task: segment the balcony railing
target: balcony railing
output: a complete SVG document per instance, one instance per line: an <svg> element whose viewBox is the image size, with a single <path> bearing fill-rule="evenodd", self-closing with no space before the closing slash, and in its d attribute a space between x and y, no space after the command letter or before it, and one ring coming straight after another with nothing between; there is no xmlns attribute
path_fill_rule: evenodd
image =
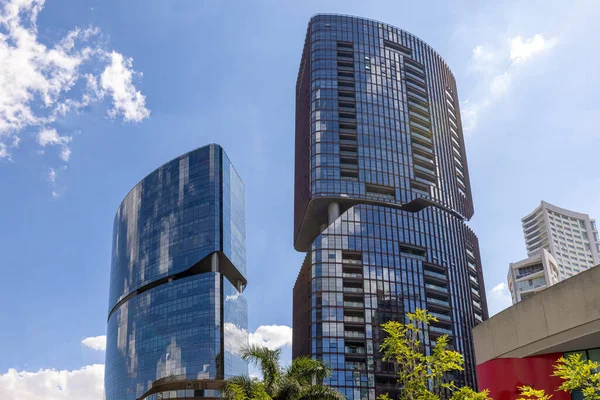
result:
<svg viewBox="0 0 600 400"><path fill-rule="evenodd" d="M353 316L344 316L344 322L348 322L363 323L365 322L365 319L363 317Z"/></svg>
<svg viewBox="0 0 600 400"><path fill-rule="evenodd" d="M360 273L343 273L342 277L343 276L345 278L361 278L364 276Z"/></svg>
<svg viewBox="0 0 600 400"><path fill-rule="evenodd" d="M410 121L410 125L420 129L421 130L429 133L431 132L431 128L428 126L422 124L422 121L416 121L415 119L411 119ZM412 133L414 134L414 130Z"/></svg>
<svg viewBox="0 0 600 400"><path fill-rule="evenodd" d="M355 151L340 151L340 156L347 157L355 157L357 156L357 152Z"/></svg>
<svg viewBox="0 0 600 400"><path fill-rule="evenodd" d="M445 334L452 335L453 333L453 331L449 329L442 328L430 325L429 327L430 331Z"/></svg>
<svg viewBox="0 0 600 400"><path fill-rule="evenodd" d="M343 169L358 169L358 165L354 164L342 163L340 163L340 168Z"/></svg>
<svg viewBox="0 0 600 400"><path fill-rule="evenodd" d="M442 292L447 293L448 293L448 289L446 288L431 284L426 284L425 287L428 288Z"/></svg>
<svg viewBox="0 0 600 400"><path fill-rule="evenodd" d="M345 301L344 301L343 305L346 307L363 307L364 305L364 303L363 302Z"/></svg>
<svg viewBox="0 0 600 400"><path fill-rule="evenodd" d="M351 331L345 331L344 335L345 337L356 338L365 338L365 334L363 332Z"/></svg>
<svg viewBox="0 0 600 400"><path fill-rule="evenodd" d="M344 264L349 264L362 265L362 261L361 260L349 259L343 259L342 262Z"/></svg>
<svg viewBox="0 0 600 400"><path fill-rule="evenodd" d="M363 293L363 288L357 287L343 287L343 292L358 293Z"/></svg>
<svg viewBox="0 0 600 400"><path fill-rule="evenodd" d="M441 300L431 298L427 298L427 302L429 303L436 304L448 307L450 307L450 306L449 302Z"/></svg>
<svg viewBox="0 0 600 400"><path fill-rule="evenodd" d="M427 144L432 146L433 144L432 140L429 138L417 132L413 131L411 133L412 137L420 140L423 142L427 143Z"/></svg>
<svg viewBox="0 0 600 400"><path fill-rule="evenodd" d="M417 92L422 98L425 94L426 96L426 90L421 86L417 84L407 80L406 82L408 91L413 92L410 94L413 94L415 92Z"/></svg>
<svg viewBox="0 0 600 400"><path fill-rule="evenodd" d="M366 365L365 363L357 362L346 362L345 365L345 369L357 370L356 369L362 370L366 369Z"/></svg>
<svg viewBox="0 0 600 400"><path fill-rule="evenodd" d="M366 354L365 348L361 348L345 347L345 352L351 354Z"/></svg>
<svg viewBox="0 0 600 400"><path fill-rule="evenodd" d="M425 270L424 273L426 276L437 277L437 278L446 279L446 275L444 274L439 273L427 270Z"/></svg>
<svg viewBox="0 0 600 400"><path fill-rule="evenodd" d="M435 317L440 320L444 320L449 321L451 320L451 317L447 315L442 314L433 312L427 312L431 315Z"/></svg>
<svg viewBox="0 0 600 400"><path fill-rule="evenodd" d="M413 107L418 109L424 112L429 113L429 109L414 101L411 102L409 99L409 110Z"/></svg>

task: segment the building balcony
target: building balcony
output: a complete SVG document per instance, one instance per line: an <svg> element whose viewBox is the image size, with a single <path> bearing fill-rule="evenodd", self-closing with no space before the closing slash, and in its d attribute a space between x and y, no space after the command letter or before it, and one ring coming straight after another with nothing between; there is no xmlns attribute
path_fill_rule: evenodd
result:
<svg viewBox="0 0 600 400"><path fill-rule="evenodd" d="M434 145L433 144L432 140L428 137L421 134L413 130L411 130L411 135L414 140L417 140L426 144L430 146Z"/></svg>
<svg viewBox="0 0 600 400"><path fill-rule="evenodd" d="M421 112L428 113L429 113L429 109L418 102L412 101L409 100L409 112L411 108L414 108L421 111Z"/></svg>
<svg viewBox="0 0 600 400"><path fill-rule="evenodd" d="M424 121L420 120L417 120L413 118L411 118L410 121L411 128L417 128L427 133L430 133L431 131L429 124L425 124Z"/></svg>
<svg viewBox="0 0 600 400"><path fill-rule="evenodd" d="M343 292L352 293L363 293L364 291L362 287L343 287Z"/></svg>
<svg viewBox="0 0 600 400"><path fill-rule="evenodd" d="M408 90L412 92L416 91L417 92L422 96L426 96L426 85L423 85L416 82L411 81L407 79L406 81L407 87Z"/></svg>
<svg viewBox="0 0 600 400"><path fill-rule="evenodd" d="M429 116L427 116L423 115L422 111L418 111L410 108L409 106L409 116L417 121L422 124L427 125L425 126L430 126L431 122Z"/></svg>
<svg viewBox="0 0 600 400"><path fill-rule="evenodd" d="M354 316L344 316L344 322L351 323L364 323L365 321L364 317Z"/></svg>
<svg viewBox="0 0 600 400"><path fill-rule="evenodd" d="M411 72L412 71L407 68L405 71L406 77L416 81L425 86L426 87L427 86L426 83L425 79L415 73Z"/></svg>
<svg viewBox="0 0 600 400"><path fill-rule="evenodd" d="M343 169L356 170L358 169L358 165L354 164L344 163L340 163L340 168Z"/></svg>
<svg viewBox="0 0 600 400"><path fill-rule="evenodd" d="M438 278L442 279L447 280L447 278L445 274L443 274L427 270L424 270L424 274L427 276Z"/></svg>
<svg viewBox="0 0 600 400"><path fill-rule="evenodd" d="M350 354L355 354L359 355L366 354L365 348L363 347L350 347L346 346L345 349L345 353Z"/></svg>
<svg viewBox="0 0 600 400"><path fill-rule="evenodd" d="M425 284L425 286L427 289L431 289L436 291L448 294L449 293L448 289L437 285L429 284Z"/></svg>
<svg viewBox="0 0 600 400"><path fill-rule="evenodd" d="M427 297L427 301L428 305L429 303L442 306L449 308L450 308L450 303L447 301L431 298Z"/></svg>
<svg viewBox="0 0 600 400"><path fill-rule="evenodd" d="M366 368L366 364L362 362L346 362L344 365L345 370L346 369L353 370L365 370Z"/></svg>
<svg viewBox="0 0 600 400"><path fill-rule="evenodd" d="M443 334L452 335L453 335L453 331L452 330L434 326L430 325L429 328L430 332L434 332Z"/></svg>
<svg viewBox="0 0 600 400"><path fill-rule="evenodd" d="M428 310L428 313L432 316L436 317L438 320L445 321L451 321L451 317L450 316L434 312L429 312Z"/></svg>
<svg viewBox="0 0 600 400"><path fill-rule="evenodd" d="M358 308L362 308L364 307L364 303L363 302L349 301L344 301L343 304L344 307L351 307Z"/></svg>
<svg viewBox="0 0 600 400"><path fill-rule="evenodd" d="M345 331L344 334L345 337L352 338L364 339L365 337L365 333L356 331Z"/></svg>
<svg viewBox="0 0 600 400"><path fill-rule="evenodd" d="M357 158L358 156L358 155L355 149L354 151L340 151L339 153L341 157L352 157Z"/></svg>

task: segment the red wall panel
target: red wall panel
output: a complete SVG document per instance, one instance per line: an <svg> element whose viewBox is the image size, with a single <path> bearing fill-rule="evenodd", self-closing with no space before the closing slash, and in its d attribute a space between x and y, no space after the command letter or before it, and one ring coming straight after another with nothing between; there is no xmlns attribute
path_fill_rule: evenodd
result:
<svg viewBox="0 0 600 400"><path fill-rule="evenodd" d="M477 372L478 386L480 390L486 389L490 389L490 397L495 400L514 400L519 398L519 386L527 385L532 386L536 389L543 389L549 394L554 394L552 400L571 400L570 394L560 391L554 391L561 385L562 379L552 376L554 363L562 356L562 353L554 353L524 358L501 358L490 360L477 366Z"/></svg>

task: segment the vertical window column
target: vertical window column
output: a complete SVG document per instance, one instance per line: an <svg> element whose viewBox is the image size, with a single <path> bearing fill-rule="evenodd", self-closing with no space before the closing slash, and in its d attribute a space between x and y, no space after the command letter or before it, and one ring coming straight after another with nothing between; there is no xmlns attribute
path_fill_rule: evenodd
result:
<svg viewBox="0 0 600 400"><path fill-rule="evenodd" d="M466 188L462 154L460 142L458 123L456 115L456 107L453 93L451 88L447 87L445 89L445 98L452 143L455 176L458 184L458 191L462 196L466 197Z"/></svg>
<svg viewBox="0 0 600 400"><path fill-rule="evenodd" d="M409 124L411 136L414 177L411 181L411 187L414 191L419 192L426 196L430 195L431 187L437 184L436 164L434 154L433 137L425 70L423 66L411 60L404 58L404 73L407 97L409 118Z"/></svg>
<svg viewBox="0 0 600 400"><path fill-rule="evenodd" d="M357 127L356 118L355 72L354 65L354 57L353 44L350 42L343 42L337 41L337 68L338 90L339 135L340 149L340 177L344 179L358 179L358 174Z"/></svg>
<svg viewBox="0 0 600 400"><path fill-rule="evenodd" d="M365 312L364 308L363 277L362 255L360 253L348 252L342 252L342 267L344 306L344 344L345 368L350 370L355 369L358 365L362 366L366 366L365 327Z"/></svg>
<svg viewBox="0 0 600 400"><path fill-rule="evenodd" d="M472 297L473 308L476 324L480 324L483 320L482 307L481 302L479 282L475 255L473 246L467 241L466 246L467 263Z"/></svg>
<svg viewBox="0 0 600 400"><path fill-rule="evenodd" d="M423 263L425 289L427 308L430 314L438 319L436 321L432 321L429 327L429 332L432 340L442 335L448 335L452 343L454 335L452 316L449 285L446 267L439 265Z"/></svg>

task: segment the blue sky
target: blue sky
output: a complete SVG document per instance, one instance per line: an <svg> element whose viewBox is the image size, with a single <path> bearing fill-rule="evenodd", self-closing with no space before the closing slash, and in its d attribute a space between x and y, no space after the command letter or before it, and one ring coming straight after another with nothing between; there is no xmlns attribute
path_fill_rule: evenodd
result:
<svg viewBox="0 0 600 400"><path fill-rule="evenodd" d="M154 168L186 151L215 141L224 147L246 184L249 284L247 290L250 331L276 345L283 345L285 359L290 358L289 335L292 290L303 256L292 248L294 88L307 22L316 12L333 12L370 17L398 26L423 38L445 58L457 78L476 213L470 224L480 239L490 312L495 313L511 303L504 285L508 263L526 256L519 220L543 200L600 218L597 152L600 145L598 91L600 84L598 45L600 5L593 1L482 2L318 1L130 1L0 0L0 273L0 394L15 399L101 400L104 355L100 340L81 340L105 335L112 222L117 206L133 185ZM18 2L23 7L20 19L9 13Z"/></svg>

